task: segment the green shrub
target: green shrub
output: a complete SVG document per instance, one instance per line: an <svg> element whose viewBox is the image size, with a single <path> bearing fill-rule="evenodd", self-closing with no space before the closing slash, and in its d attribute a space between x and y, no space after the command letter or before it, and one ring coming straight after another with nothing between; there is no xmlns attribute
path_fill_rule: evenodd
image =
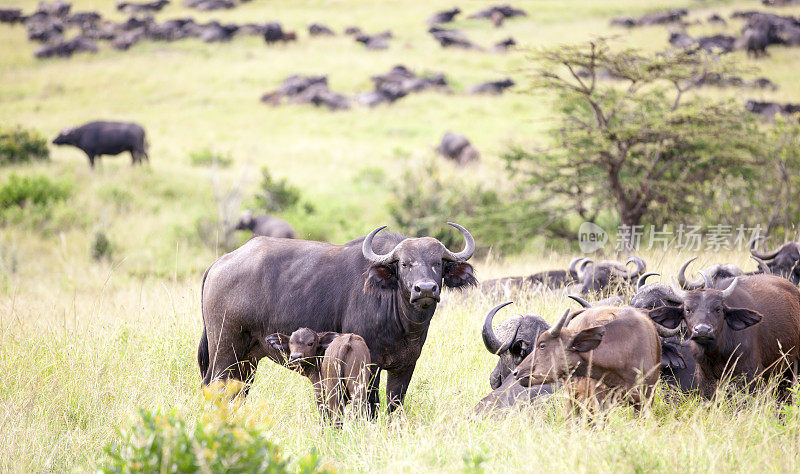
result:
<svg viewBox="0 0 800 474"><path fill-rule="evenodd" d="M211 166L215 164L222 168L228 168L233 162L232 158L228 155L213 151L207 148L206 148L189 153L191 154L189 155L192 166Z"/></svg>
<svg viewBox="0 0 800 474"><path fill-rule="evenodd" d="M0 210L6 210L13 207L24 208L30 206L46 206L56 202L65 200L71 195L72 185L62 181L52 181L44 175L22 176L12 173L4 183L0 184Z"/></svg>
<svg viewBox="0 0 800 474"><path fill-rule="evenodd" d="M111 259L112 253L112 246L110 241L104 231L99 230L95 233L91 247L91 255L94 260L99 261L103 259Z"/></svg>
<svg viewBox="0 0 800 474"><path fill-rule="evenodd" d="M202 415L192 424L174 410L164 413L140 409L138 420L127 430L117 429L119 440L110 442L105 448L106 458L99 471L107 473L148 473L197 472L252 473L313 473L330 472L320 467L317 455L313 452L295 462L282 454L280 447L270 441L255 428L237 421L236 409L223 403L217 405L216 409Z"/></svg>
<svg viewBox="0 0 800 474"><path fill-rule="evenodd" d="M262 180L257 194L255 198L258 207L264 210L268 213L275 213L284 211L294 207L300 202L300 189L290 183L285 179L275 180L265 166L261 171L262 173Z"/></svg>
<svg viewBox="0 0 800 474"><path fill-rule="evenodd" d="M28 162L34 160L45 160L49 159L48 141L36 130L27 130L18 126L13 128L7 127L0 127L0 165L5 165Z"/></svg>

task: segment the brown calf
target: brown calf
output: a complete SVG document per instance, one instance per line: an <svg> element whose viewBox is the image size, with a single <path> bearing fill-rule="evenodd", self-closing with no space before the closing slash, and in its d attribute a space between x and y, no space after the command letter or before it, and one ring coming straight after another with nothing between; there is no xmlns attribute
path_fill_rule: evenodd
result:
<svg viewBox="0 0 800 474"><path fill-rule="evenodd" d="M522 385L553 383L557 380L569 378L567 389L575 399L585 399L593 404L621 395L637 408L648 398L658 380L661 361L661 348L659 334L671 332L656 327L644 312L632 307L601 306L583 309L573 313L567 310L559 321L539 336L532 353L519 365L514 373Z"/></svg>

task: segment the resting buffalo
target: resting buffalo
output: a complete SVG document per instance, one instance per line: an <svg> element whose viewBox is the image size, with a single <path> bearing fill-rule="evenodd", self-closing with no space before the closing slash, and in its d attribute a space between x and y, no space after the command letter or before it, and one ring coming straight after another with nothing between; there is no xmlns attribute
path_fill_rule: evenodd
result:
<svg viewBox="0 0 800 474"><path fill-rule="evenodd" d="M660 335L661 351L661 369L660 376L669 386L677 389L684 393L696 392L698 386L694 377L695 367L695 362L690 350L689 344L682 336L685 332L682 327L681 333L665 337ZM669 285L660 282L646 283L647 277L659 274L650 272L642 275L637 282L637 292L630 298L629 305L641 310L648 311L663 306L672 306L680 304L680 299ZM584 307L625 304L624 298L618 298L623 301L615 302L610 298L591 303L575 295L568 296L578 302Z"/></svg>
<svg viewBox="0 0 800 474"><path fill-rule="evenodd" d="M76 128L64 129L51 143L58 145L72 145L84 151L88 156L90 167L94 167L95 158L104 155L117 155L126 151L130 152L133 164L142 163L142 158L149 161L147 153L147 143L144 130L139 124L127 122L93 121Z"/></svg>
<svg viewBox="0 0 800 474"><path fill-rule="evenodd" d="M800 242L792 242L786 243L774 250L766 252L760 252L756 250L757 239L751 240L750 251L753 256L767 261L766 265L771 273L786 278L796 285L800 282Z"/></svg>
<svg viewBox="0 0 800 474"><path fill-rule="evenodd" d="M627 285L631 283L633 279L645 272L646 268L646 263L640 257L629 257L626 263L633 263L637 266L635 271L629 270L626 266L619 262L606 260L606 261L597 262L588 258L584 259L577 268L577 273L579 284L578 290L582 294L588 294L594 292L599 292L615 286Z"/></svg>
<svg viewBox="0 0 800 474"><path fill-rule="evenodd" d="M541 396L552 393L553 389L551 385L523 387L510 374L531 351L535 341L541 333L549 329L549 325L542 317L530 314L518 315L503 322L495 331L492 327L493 318L498 311L512 302L507 302L496 306L490 310L485 319L482 331L482 337L484 345L489 352L499 357L497 364L490 376L490 385L493 391L478 403L476 410L491 408L501 408L513 406L518 400L530 401Z"/></svg>
<svg viewBox="0 0 800 474"><path fill-rule="evenodd" d="M476 285L472 267L467 261L474 252L475 242L467 230L456 224L450 223L463 234L467 244L461 252L452 252L436 239L429 237L411 238L396 234L378 234L385 226L379 227L367 235L342 245L308 241L257 237L213 263L204 274L201 293L204 327L198 350L198 362L204 385L216 379L234 378L249 383L260 359L266 357L283 364L282 355L264 350L260 341L272 332L289 334L304 326L318 332L330 331L359 334L368 344L374 369L369 392L371 411L374 416L379 405L378 390L381 369L388 371L387 399L390 412L402 404L440 298L441 287L460 288Z"/></svg>
<svg viewBox="0 0 800 474"><path fill-rule="evenodd" d="M514 86L515 82L509 78L506 78L501 80L486 82L467 87L466 92L470 94L481 94L500 95L507 89Z"/></svg>
<svg viewBox="0 0 800 474"><path fill-rule="evenodd" d="M549 270L536 273L529 276L521 277L507 277L491 280L487 280L481 283L480 288L485 293L501 292L505 295L509 295L513 291L536 285L541 285L545 288L555 289L579 282L577 281L577 265L583 260L582 256L571 259L567 270Z"/></svg>
<svg viewBox="0 0 800 474"><path fill-rule="evenodd" d="M461 11L457 6L449 10L440 11L430 16L426 21L431 25L452 22L457 15L461 13Z"/></svg>
<svg viewBox="0 0 800 474"><path fill-rule="evenodd" d="M576 399L586 397L588 402L602 406L610 397L622 396L638 407L648 400L652 389L658 381L661 358L659 335L667 336L676 333L653 324L644 312L633 307L600 306L572 312L568 309L552 327L540 335L535 344L535 350L525 358L513 373L523 386L555 382L560 379L569 378L568 389Z"/></svg>
<svg viewBox="0 0 800 474"><path fill-rule="evenodd" d="M464 135L447 131L443 136L440 143L436 149L439 154L456 162L460 165L465 165L473 161L478 160L480 156L478 151Z"/></svg>
<svg viewBox="0 0 800 474"><path fill-rule="evenodd" d="M688 291L674 287L674 292L681 301L680 305L659 307L650 311L650 318L667 327L679 327L682 322L686 323L690 336L691 351L696 362L695 376L701 394L708 399L712 397L720 380L728 374L749 383L775 375L793 379L790 371L797 368L800 339L800 291L786 279L771 275L756 275L728 278L712 282L708 275L703 274L706 287Z"/></svg>
<svg viewBox="0 0 800 474"><path fill-rule="evenodd" d="M248 210L243 212L237 225L234 230L248 230L252 232L254 236L262 236L293 239L295 238L295 232L289 223L281 219L267 215L253 216L252 210Z"/></svg>
<svg viewBox="0 0 800 474"><path fill-rule="evenodd" d="M168 0L155 0L148 2L119 2L116 6L117 10L132 13L136 13L148 11L158 12L171 2Z"/></svg>

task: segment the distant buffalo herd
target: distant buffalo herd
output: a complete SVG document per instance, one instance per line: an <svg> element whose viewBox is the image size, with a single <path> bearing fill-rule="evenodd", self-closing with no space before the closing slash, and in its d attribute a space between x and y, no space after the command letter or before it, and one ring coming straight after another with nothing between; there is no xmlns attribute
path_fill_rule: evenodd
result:
<svg viewBox="0 0 800 474"><path fill-rule="evenodd" d="M711 398L724 379L751 390L763 389L768 380L776 380L778 397L789 401L800 358L800 242L790 242L771 251L758 251L756 238L749 246L758 268L748 273L732 264L715 264L703 270L697 280L688 280L684 273L695 257L683 263L673 284L647 283L646 263L638 256L627 259L634 268L617 261L597 261L577 256L567 268L504 281L517 286L532 285L547 291L565 288L587 296L623 292L593 303L575 294L569 296L582 307L566 310L552 326L538 315L522 314L511 317L494 330L493 318L510 301L491 308L483 323L482 338L487 351L500 357L488 380L493 391L476 405L475 411L484 412L545 399L561 386L578 405L599 411L612 402L630 403L637 410L648 404L660 379L669 390ZM385 226L342 245L259 236L213 263L204 273L201 293L204 328L198 349L198 362L204 386L216 380L234 379L245 383L245 394L262 357L301 373L311 380L320 412L340 424L345 405L352 400L357 412L374 418L379 405L378 388L382 370L388 373L386 396L390 412L402 404L444 287L480 292L491 297L497 289L497 280L479 285L469 261L475 250L475 241L465 228L451 223L465 237L464 249L456 253L431 237L415 238L380 232Z"/></svg>

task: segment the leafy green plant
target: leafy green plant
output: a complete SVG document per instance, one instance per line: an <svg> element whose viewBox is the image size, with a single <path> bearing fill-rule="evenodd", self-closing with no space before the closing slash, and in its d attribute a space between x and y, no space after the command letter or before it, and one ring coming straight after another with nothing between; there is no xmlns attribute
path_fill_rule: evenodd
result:
<svg viewBox="0 0 800 474"><path fill-rule="evenodd" d="M301 196L300 189L288 182L286 178L278 180L274 178L266 167L261 169L262 175L262 180L255 198L258 207L269 213L281 212L294 207L299 203Z"/></svg>
<svg viewBox="0 0 800 474"><path fill-rule="evenodd" d="M0 185L0 211L15 207L23 208L29 206L45 206L58 201L63 201L71 195L72 185L62 181L53 181L43 175L21 176L13 172L8 176L7 180Z"/></svg>
<svg viewBox="0 0 800 474"><path fill-rule="evenodd" d="M37 160L45 160L49 159L48 141L36 130L25 129L19 126L13 127L4 127L0 126L0 165L6 165L27 162Z"/></svg>
<svg viewBox="0 0 800 474"><path fill-rule="evenodd" d="M250 473L320 473L329 471L320 467L317 455L313 452L294 463L292 459L283 455L279 446L269 440L255 427L249 426L237 416L238 399L234 398L233 402L218 396L213 403L212 409L204 413L193 423L176 410L164 411L139 409L137 420L127 429L117 429L119 439L111 442L105 448L106 458L99 471L107 473L202 472Z"/></svg>
<svg viewBox="0 0 800 474"><path fill-rule="evenodd" d="M189 156L191 164L196 167L217 165L222 168L228 168L233 162L233 160L229 154L224 154L210 150L209 148L203 148L203 149L191 152Z"/></svg>

